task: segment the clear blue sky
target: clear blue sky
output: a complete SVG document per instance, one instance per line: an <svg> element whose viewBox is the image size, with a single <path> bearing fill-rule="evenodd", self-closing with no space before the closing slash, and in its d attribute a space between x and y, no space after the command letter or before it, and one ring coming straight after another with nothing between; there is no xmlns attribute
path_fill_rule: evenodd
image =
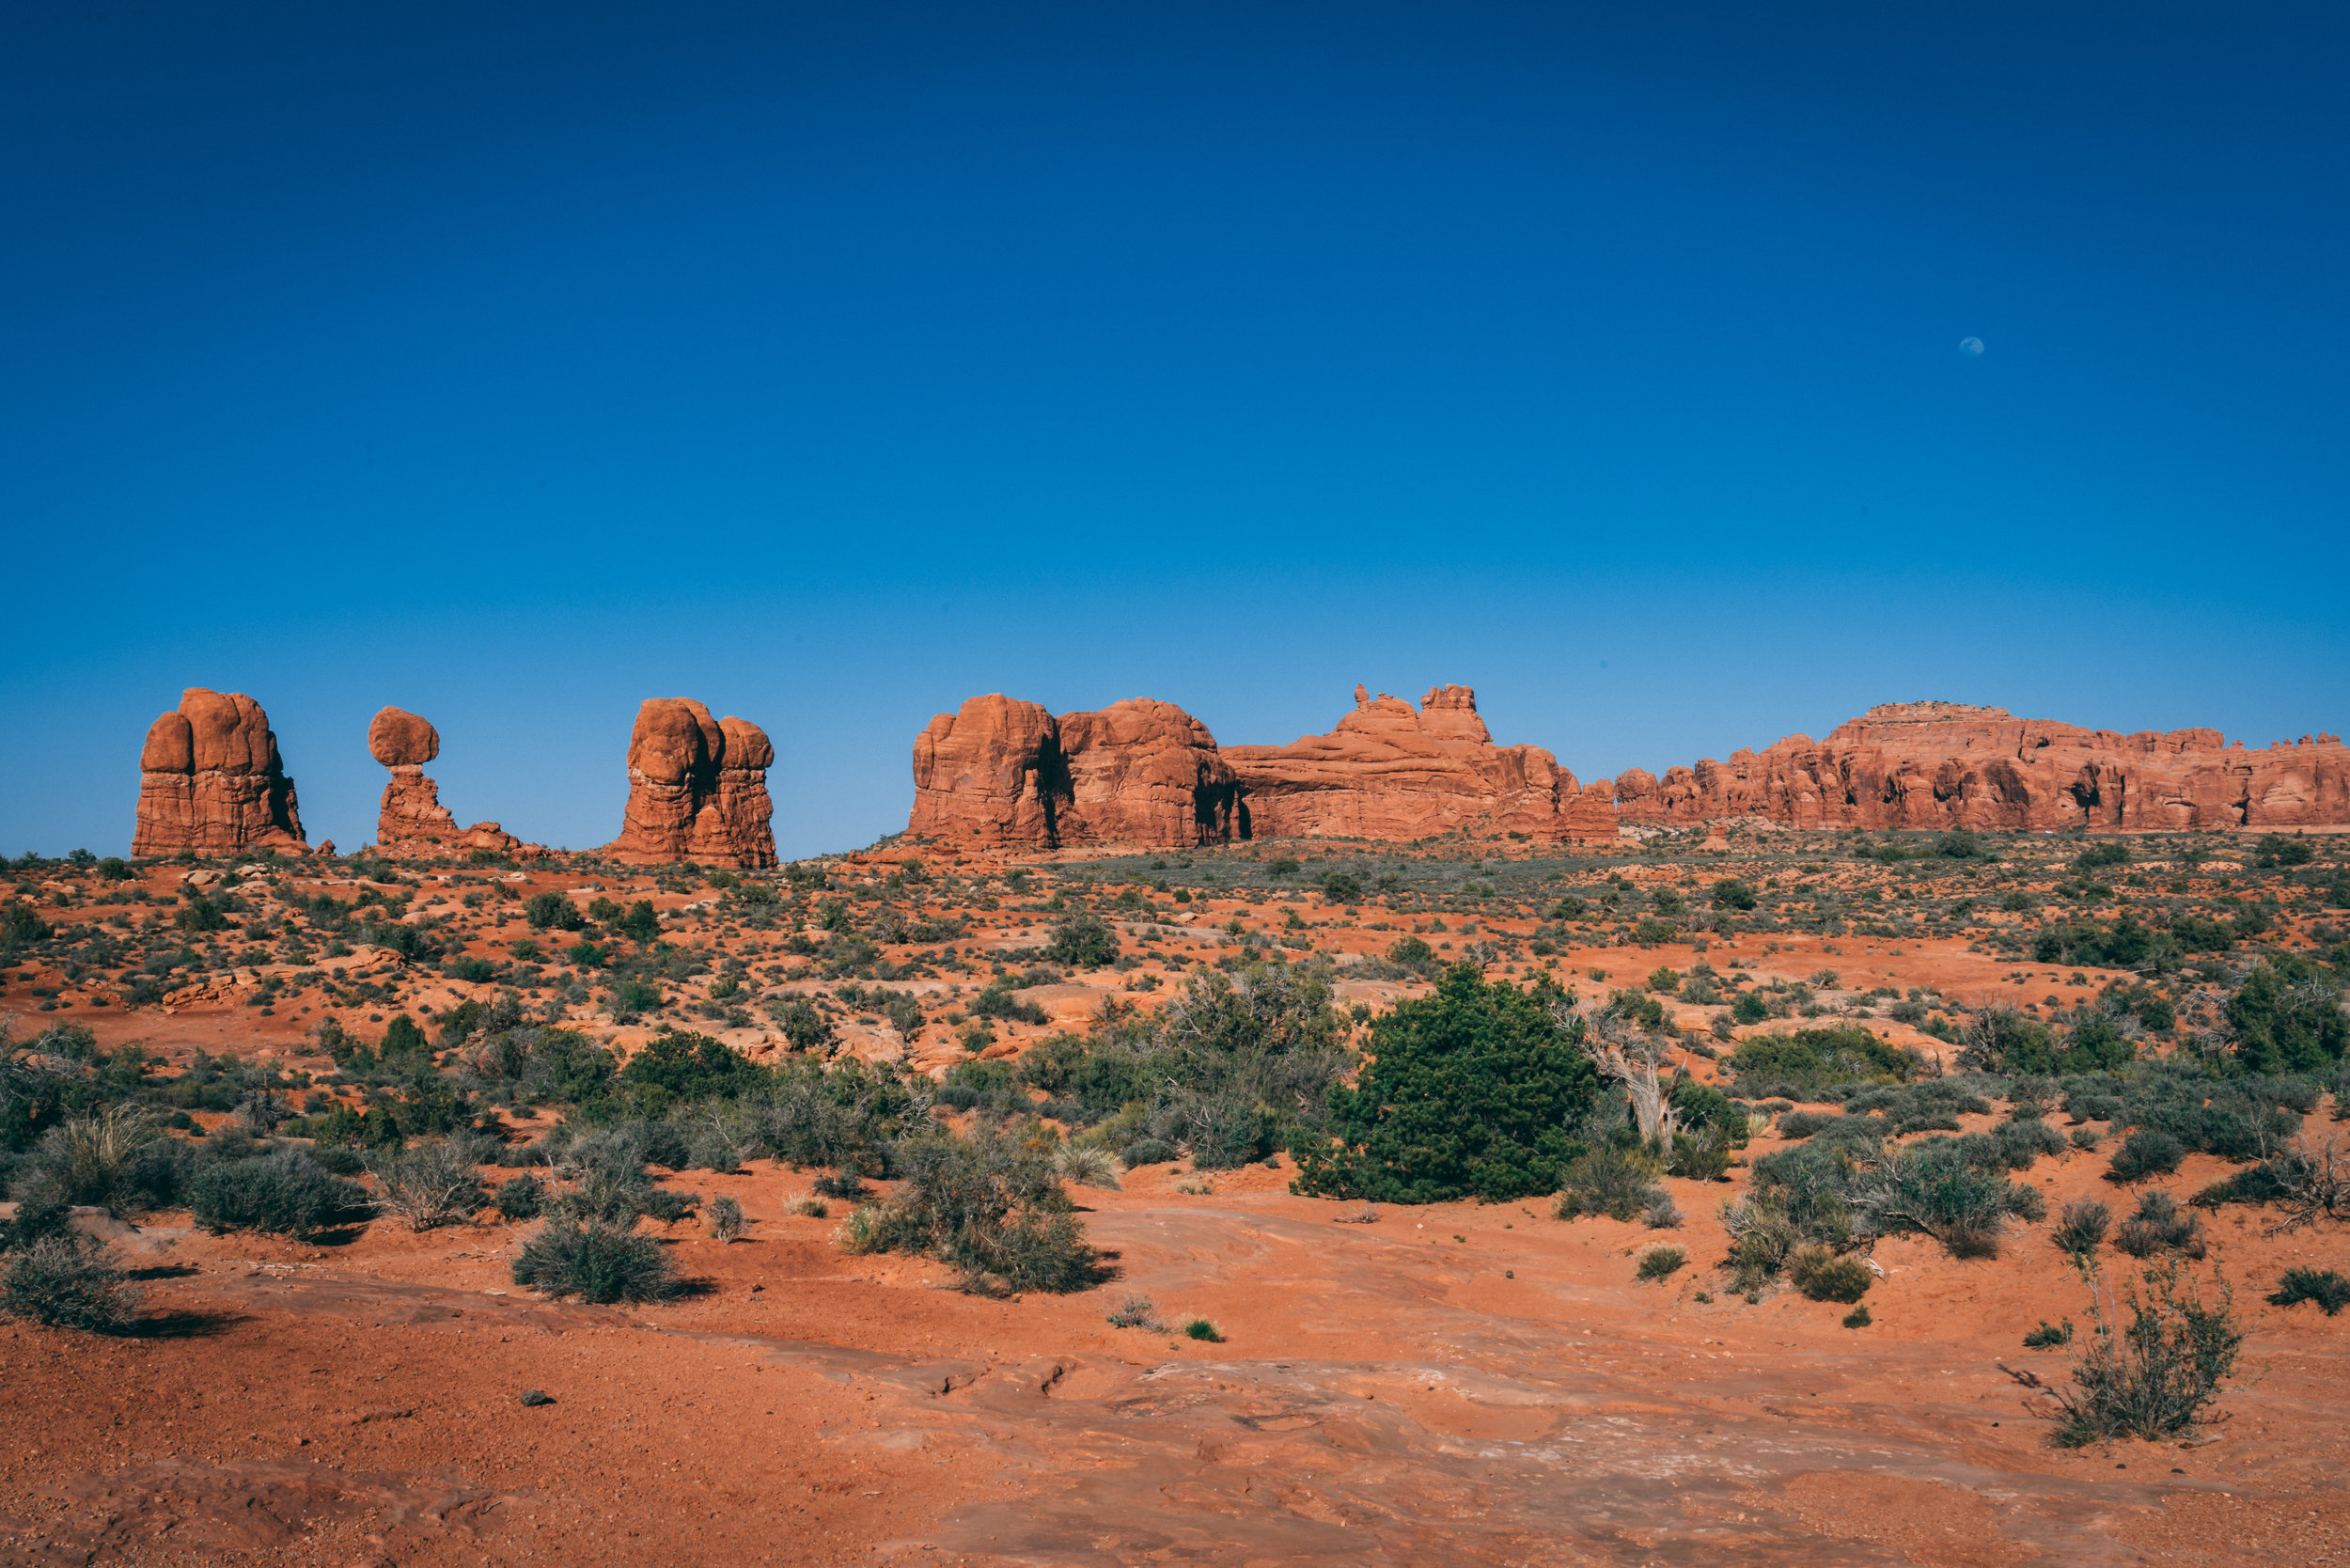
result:
<svg viewBox="0 0 2350 1568"><path fill-rule="evenodd" d="M189 683L252 692L271 712L313 837L368 838L381 782L363 729L387 701L437 722L444 802L540 840L584 847L618 830L626 734L640 698L689 694L775 733L778 841L788 855L859 844L903 824L915 732L967 694L1000 689L1066 710L1147 694L1183 703L1230 744L1326 729L1358 681L1401 694L1469 682L1499 739L1545 744L1584 778L1825 730L1872 702L1938 696L2119 729L2209 724L2255 743L2349 726L2350 15L2341 5L1346 4L318 5L22 0L0 12L0 535L8 615L0 689L0 850L127 847L144 727Z"/></svg>

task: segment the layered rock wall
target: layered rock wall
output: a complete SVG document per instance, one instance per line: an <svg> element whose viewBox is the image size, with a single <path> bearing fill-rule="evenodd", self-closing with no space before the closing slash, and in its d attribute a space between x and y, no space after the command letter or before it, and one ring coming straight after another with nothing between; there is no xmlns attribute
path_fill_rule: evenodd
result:
<svg viewBox="0 0 2350 1568"><path fill-rule="evenodd" d="M1661 780L1637 768L1615 779L1616 809L1627 823L1681 824L1753 815L1793 826L1977 830L2283 828L2350 823L2350 753L2334 735L2315 735L2257 750L2225 745L2218 730L2201 729L2127 733L2014 717L2004 709L1945 703L1884 704L1839 727L1823 743L1796 734L1765 748L1669 769Z"/></svg>
<svg viewBox="0 0 2350 1568"><path fill-rule="evenodd" d="M477 850L507 854L543 853L505 832L497 822L481 822L463 829L439 802L436 782L423 773L423 765L437 757L440 744L437 730L428 720L395 707L385 707L371 721L368 733L370 753L393 774L380 803L376 848L393 857L426 857L464 854Z"/></svg>
<svg viewBox="0 0 2350 1568"><path fill-rule="evenodd" d="M1612 796L1604 786L1588 792L1542 747L1494 745L1468 687L1446 686L1428 693L1420 707L1357 689L1357 706L1331 735L1308 737L1289 747L1219 747L1206 727L1173 704L1143 698L1055 717L1039 705L995 695L969 698L957 713L935 716L914 746L916 799L908 832L1003 847L1034 848L1116 842L1176 848L1267 836L1311 834L1402 839L1461 828L1521 832L1548 841L1615 837Z"/></svg>
<svg viewBox="0 0 2350 1568"><path fill-rule="evenodd" d="M704 705L691 698L646 699L634 727L628 757L630 789L621 836L603 849L605 855L629 864L664 864L688 860L758 870L777 865L765 775L775 757L772 742L760 728L738 717L713 718Z"/></svg>
<svg viewBox="0 0 2350 1568"><path fill-rule="evenodd" d="M1357 686L1355 706L1329 734L1305 737L1287 746L1232 746L1224 751L1242 786L1250 832L1258 837L1326 836L1401 840L1456 831L1521 833L1545 842L1614 839L1617 824L1607 791L1587 792L1549 751L1535 745L1495 745L1468 686L1448 685L1428 691L1419 706Z"/></svg>
<svg viewBox="0 0 2350 1568"><path fill-rule="evenodd" d="M142 778L132 849L134 855L226 855L264 847L307 854L293 781L286 775L264 711L248 696L189 687L177 709L160 715L149 728L141 758Z"/></svg>

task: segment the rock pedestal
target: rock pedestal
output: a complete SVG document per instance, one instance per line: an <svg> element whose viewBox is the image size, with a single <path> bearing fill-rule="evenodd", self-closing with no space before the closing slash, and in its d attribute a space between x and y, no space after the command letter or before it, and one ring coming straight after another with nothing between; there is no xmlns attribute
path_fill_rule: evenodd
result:
<svg viewBox="0 0 2350 1568"><path fill-rule="evenodd" d="M392 773L380 803L376 847L381 854L397 858L423 858L462 855L478 850L502 854L543 854L504 831L497 822L482 822L462 829L438 798L436 782L423 773L423 765L437 758L440 744L436 729L428 720L395 707L385 707L370 722L368 737L371 755Z"/></svg>
<svg viewBox="0 0 2350 1568"><path fill-rule="evenodd" d="M630 864L666 864L686 860L760 870L777 865L772 828L772 805L764 777L776 756L771 740L758 726L733 716L716 720L698 700L646 699L634 724L628 757L630 790L621 836L603 849L604 855Z"/></svg>
<svg viewBox="0 0 2350 1568"><path fill-rule="evenodd" d="M133 844L135 856L164 856L186 852L211 856L265 848L309 854L301 824L293 781L286 775L264 710L248 696L189 687L177 709L158 716L148 732L141 760L142 778Z"/></svg>

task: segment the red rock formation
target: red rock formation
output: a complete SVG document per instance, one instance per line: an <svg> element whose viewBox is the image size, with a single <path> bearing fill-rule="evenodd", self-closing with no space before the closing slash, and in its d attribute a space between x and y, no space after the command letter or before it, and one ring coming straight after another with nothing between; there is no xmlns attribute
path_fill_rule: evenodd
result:
<svg viewBox="0 0 2350 1568"><path fill-rule="evenodd" d="M1255 838L1317 835L1402 840L1449 831L1520 832L1543 841L1616 838L1616 822L1605 792L1586 792L1548 751L1534 745L1496 746L1468 687L1449 685L1429 691L1417 712L1407 701L1356 688L1356 706L1329 735L1305 737L1287 746L1232 746L1223 752L1241 782L1248 828Z"/></svg>
<svg viewBox="0 0 2350 1568"><path fill-rule="evenodd" d="M2013 717L2004 709L1945 703L1884 704L1837 728L1823 744L1795 734L1758 753L1740 749L1728 760L1669 769L1661 781L1636 768L1615 779L1618 810L1625 822L1681 823L1749 815L1800 827L2047 830L2077 826L2110 829L2283 828L2350 823L2350 753L2334 735L2320 735L2258 751L2224 745L2219 731L2204 729L2129 734Z"/></svg>
<svg viewBox="0 0 2350 1568"><path fill-rule="evenodd" d="M694 699L653 699L643 702L632 734L628 761L631 787L621 836L603 849L607 856L629 864L662 864L688 860L754 869L776 866L765 775L776 755L770 739L759 727L739 718L713 719L705 706Z"/></svg>
<svg viewBox="0 0 2350 1568"><path fill-rule="evenodd" d="M307 854L292 780L286 776L264 710L249 697L189 687L176 711L163 713L149 729L141 760L142 779L133 845L135 856L162 856L186 851L209 856L267 847Z"/></svg>
<svg viewBox="0 0 2350 1568"><path fill-rule="evenodd" d="M909 833L995 846L1046 848L1068 844L1125 842L1167 848L1227 841L1238 833L1239 799L1235 779L1206 728L1176 705L1147 698L1120 701L1103 710L1052 716L1041 706L995 694L967 699L956 714L938 714L916 740L914 754L916 798Z"/></svg>
<svg viewBox="0 0 2350 1568"><path fill-rule="evenodd" d="M438 802L436 782L422 773L422 765L437 757L440 740L433 726L421 716L386 706L370 722L368 737L371 755L393 773L380 803L376 846L380 853L396 857L426 857L464 854L477 850L506 854L543 855L539 846L525 844L493 821L460 829L452 814Z"/></svg>

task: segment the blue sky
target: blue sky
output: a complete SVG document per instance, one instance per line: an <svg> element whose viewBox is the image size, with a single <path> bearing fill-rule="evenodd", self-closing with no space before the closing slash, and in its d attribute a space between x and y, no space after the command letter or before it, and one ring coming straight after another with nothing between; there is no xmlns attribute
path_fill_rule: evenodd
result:
<svg viewBox="0 0 2350 1568"><path fill-rule="evenodd" d="M2350 726L2343 520L2350 498L2350 24L2341 8L1930 4L1309 5L146 5L57 1L0 11L0 519L9 632L0 712L0 850L127 847L144 727L189 683L251 692L269 708L313 836L362 842L382 785L364 726L388 701L435 720L444 803L542 841L585 847L618 831L628 725L642 697L692 695L775 733L778 842L788 855L856 845L904 823L913 735L967 694L1002 689L1064 711L1145 694L1183 703L1230 744L1327 729L1358 681L1400 694L1468 682L1500 740L1543 743L1584 778L1825 730L1872 702L1938 696L2122 729L2210 724L2254 744Z"/></svg>

